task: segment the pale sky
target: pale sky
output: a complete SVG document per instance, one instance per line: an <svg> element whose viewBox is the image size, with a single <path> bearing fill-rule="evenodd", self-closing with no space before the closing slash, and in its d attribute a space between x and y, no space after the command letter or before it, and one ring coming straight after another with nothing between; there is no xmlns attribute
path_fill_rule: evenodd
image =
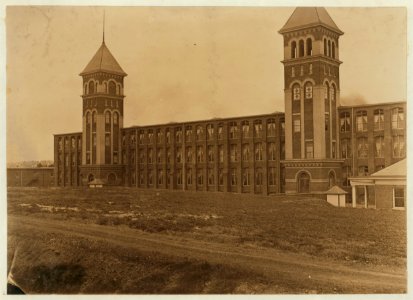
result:
<svg viewBox="0 0 413 300"><path fill-rule="evenodd" d="M284 110L283 83L283 41L279 31L295 8L266 8L138 7L106 7L106 44L128 76L125 80L125 114L124 127L162 123L269 113ZM81 106L82 80L79 75L102 43L102 7L24 7L8 7L6 14L7 86L7 162L53 159L53 134L81 131ZM327 8L330 15L344 34L340 39L340 58L341 104L348 104L385 102L406 100L406 10L402 8Z"/></svg>

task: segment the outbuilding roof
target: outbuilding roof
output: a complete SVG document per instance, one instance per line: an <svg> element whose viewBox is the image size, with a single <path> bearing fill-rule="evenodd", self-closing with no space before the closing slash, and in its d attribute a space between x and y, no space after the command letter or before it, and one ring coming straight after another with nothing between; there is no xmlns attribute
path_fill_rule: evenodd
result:
<svg viewBox="0 0 413 300"><path fill-rule="evenodd" d="M336 32L341 35L343 33L337 26L330 16L325 8L321 7L297 7L286 23L279 32L283 33L303 28L315 26L322 25Z"/></svg>
<svg viewBox="0 0 413 300"><path fill-rule="evenodd" d="M120 75L125 76L127 75L120 66L119 64L109 50L103 41L101 46L88 64L85 68L79 75L84 75L100 71L103 71Z"/></svg>
<svg viewBox="0 0 413 300"><path fill-rule="evenodd" d="M372 174L371 175L370 177L394 177L407 176L406 161L406 159L404 159L391 165L383 169Z"/></svg>
<svg viewBox="0 0 413 300"><path fill-rule="evenodd" d="M326 192L324 193L333 195L340 194L347 194L347 192L342 189L338 186L336 185L331 188Z"/></svg>

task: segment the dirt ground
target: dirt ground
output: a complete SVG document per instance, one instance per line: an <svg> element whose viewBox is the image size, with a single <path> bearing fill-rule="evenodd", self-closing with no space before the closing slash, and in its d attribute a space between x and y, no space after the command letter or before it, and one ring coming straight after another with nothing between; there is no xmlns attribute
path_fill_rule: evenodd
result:
<svg viewBox="0 0 413 300"><path fill-rule="evenodd" d="M212 199L209 193L193 194L138 191L111 190L94 192L77 190L16 190L9 190L8 205L8 259L10 271L15 281L28 293L87 293L162 294L207 294L247 293L251 294L330 293L406 293L405 212L341 209L328 206L320 200L263 197L255 199L235 195L231 198ZM399 242L394 244L392 233Z"/></svg>

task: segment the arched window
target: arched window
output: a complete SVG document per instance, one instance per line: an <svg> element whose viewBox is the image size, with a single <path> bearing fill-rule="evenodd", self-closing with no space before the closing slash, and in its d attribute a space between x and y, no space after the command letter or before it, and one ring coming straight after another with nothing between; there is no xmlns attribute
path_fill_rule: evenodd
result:
<svg viewBox="0 0 413 300"><path fill-rule="evenodd" d="M110 124L110 112L106 112L105 117L105 122L106 124Z"/></svg>
<svg viewBox="0 0 413 300"><path fill-rule="evenodd" d="M307 38L306 43L306 54L307 56L311 56L312 54L312 40L311 38Z"/></svg>
<svg viewBox="0 0 413 300"><path fill-rule="evenodd" d="M324 41L324 55L327 56L327 42L325 38Z"/></svg>
<svg viewBox="0 0 413 300"><path fill-rule="evenodd" d="M110 81L109 84L109 94L111 95L115 95L116 93L116 84L112 81Z"/></svg>
<svg viewBox="0 0 413 300"><path fill-rule="evenodd" d="M335 58L335 44L336 43L332 42L332 58L336 59Z"/></svg>
<svg viewBox="0 0 413 300"><path fill-rule="evenodd" d="M92 115L92 119L93 125L96 125L97 120L97 116L96 112L93 112Z"/></svg>
<svg viewBox="0 0 413 300"><path fill-rule="evenodd" d="M119 84L117 84L117 95L121 95L121 85Z"/></svg>
<svg viewBox="0 0 413 300"><path fill-rule="evenodd" d="M89 94L93 94L95 91L94 86L95 88L95 86L93 81L92 81L90 82L89 83Z"/></svg>
<svg viewBox="0 0 413 300"><path fill-rule="evenodd" d="M300 100L301 96L300 95L300 88L299 84L294 84L293 86L293 90L292 97L293 95L293 100Z"/></svg>
<svg viewBox="0 0 413 300"><path fill-rule="evenodd" d="M85 84L84 89L84 93L86 96L87 92L87 88L88 88L87 84Z"/></svg>
<svg viewBox="0 0 413 300"><path fill-rule="evenodd" d="M334 186L336 181L334 172L331 171L329 174L329 188L333 187Z"/></svg>
<svg viewBox="0 0 413 300"><path fill-rule="evenodd" d="M332 84L330 91L330 101L335 101L336 99L336 89L334 84Z"/></svg>
<svg viewBox="0 0 413 300"><path fill-rule="evenodd" d="M118 123L118 117L119 117L117 112L114 112L113 117L113 121L114 125L117 125Z"/></svg>
<svg viewBox="0 0 413 300"><path fill-rule="evenodd" d="M299 42L299 57L303 57L304 55L304 42L305 41L301 40Z"/></svg>
<svg viewBox="0 0 413 300"><path fill-rule="evenodd" d="M311 82L307 82L305 85L305 99L312 99L313 97L313 87Z"/></svg>
<svg viewBox="0 0 413 300"><path fill-rule="evenodd" d="M326 82L325 85L326 89L325 90L325 100L328 100L329 99L330 89L328 82Z"/></svg>
<svg viewBox="0 0 413 300"><path fill-rule="evenodd" d="M91 116L89 112L87 112L86 117L86 123L89 124L91 123Z"/></svg>
<svg viewBox="0 0 413 300"><path fill-rule="evenodd" d="M294 40L291 44L291 58L296 58L297 56L297 45L295 41Z"/></svg>
<svg viewBox="0 0 413 300"><path fill-rule="evenodd" d="M328 51L328 56L331 57L331 43L332 42L328 41L328 49L327 53Z"/></svg>

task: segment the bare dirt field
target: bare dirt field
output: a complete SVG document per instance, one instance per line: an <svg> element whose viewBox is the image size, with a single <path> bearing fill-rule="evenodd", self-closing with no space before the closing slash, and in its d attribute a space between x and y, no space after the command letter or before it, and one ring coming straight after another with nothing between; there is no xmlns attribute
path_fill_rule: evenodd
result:
<svg viewBox="0 0 413 300"><path fill-rule="evenodd" d="M318 199L280 196L267 197L235 194L205 193L119 188L95 190L83 189L16 189L8 189L8 263L15 280L27 293L123 293L127 294L256 293L406 293L406 215L404 211L335 208Z"/></svg>

